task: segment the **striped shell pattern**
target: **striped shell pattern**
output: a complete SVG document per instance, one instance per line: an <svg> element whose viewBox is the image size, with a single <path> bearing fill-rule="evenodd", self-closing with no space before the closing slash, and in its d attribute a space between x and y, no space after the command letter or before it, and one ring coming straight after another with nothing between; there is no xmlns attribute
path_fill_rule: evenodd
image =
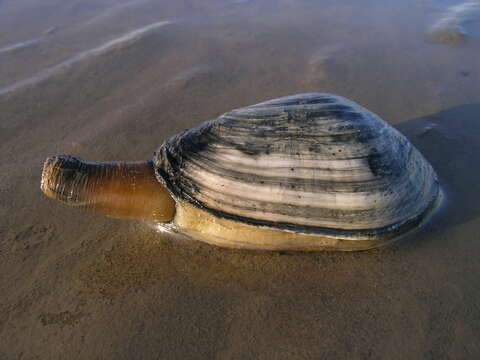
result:
<svg viewBox="0 0 480 360"><path fill-rule="evenodd" d="M155 154L154 161L157 177L178 201L186 201L217 216L250 224L289 231L348 237L381 235L417 223L438 195L438 182L434 170L416 148L402 135L372 112L343 97L320 93L307 93L280 98L231 111L197 128L186 131L166 141Z"/></svg>

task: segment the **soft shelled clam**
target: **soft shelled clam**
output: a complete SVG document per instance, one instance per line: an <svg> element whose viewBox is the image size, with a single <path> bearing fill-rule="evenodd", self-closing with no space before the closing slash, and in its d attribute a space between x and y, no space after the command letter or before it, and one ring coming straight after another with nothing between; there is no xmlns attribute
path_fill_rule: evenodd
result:
<svg viewBox="0 0 480 360"><path fill-rule="evenodd" d="M420 224L436 203L439 192L437 176L429 163L405 137L370 111L343 97L319 92L289 96L234 110L165 141L155 153L153 160L142 162L88 162L69 156L52 157L46 160L43 171L41 188L49 196L71 205L94 210L112 217L138 219L156 223L169 229L215 245L239 248L285 250L360 250L379 246Z"/></svg>

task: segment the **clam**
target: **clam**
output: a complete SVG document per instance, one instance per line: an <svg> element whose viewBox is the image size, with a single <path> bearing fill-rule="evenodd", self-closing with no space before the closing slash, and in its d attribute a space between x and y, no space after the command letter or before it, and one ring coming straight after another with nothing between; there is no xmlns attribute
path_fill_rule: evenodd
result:
<svg viewBox="0 0 480 360"><path fill-rule="evenodd" d="M46 195L71 205L96 211L112 217L143 220L157 224L160 228L223 247L280 250L361 250L383 245L422 223L437 202L439 189L437 177L432 167L416 148L401 134L373 113L346 98L326 93L308 93L284 97L230 111L215 119L166 140L154 154L153 159L145 162L92 162L65 155L48 158L43 167L41 188Z"/></svg>

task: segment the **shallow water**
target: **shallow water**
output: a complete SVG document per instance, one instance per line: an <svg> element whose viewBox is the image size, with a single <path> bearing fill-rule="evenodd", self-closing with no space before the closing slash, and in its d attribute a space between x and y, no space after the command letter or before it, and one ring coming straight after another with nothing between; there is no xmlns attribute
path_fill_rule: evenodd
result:
<svg viewBox="0 0 480 360"><path fill-rule="evenodd" d="M0 278L0 359L21 358L125 358L398 358L478 358L480 351L478 257L480 250L480 172L476 167L480 146L480 27L474 10L461 23L465 30L460 41L439 41L431 36L432 26L451 16L451 7L462 2L417 0L397 1L217 0L195 1L116 1L0 0L0 272L5 275ZM163 236L141 224L109 219L65 207L44 197L39 190L41 163L49 155L68 153L94 160L142 160L150 157L162 140L231 109L290 94L312 91L335 93L357 101L397 127L417 146L438 172L447 200L426 225L392 246L359 253L285 253L232 251Z"/></svg>

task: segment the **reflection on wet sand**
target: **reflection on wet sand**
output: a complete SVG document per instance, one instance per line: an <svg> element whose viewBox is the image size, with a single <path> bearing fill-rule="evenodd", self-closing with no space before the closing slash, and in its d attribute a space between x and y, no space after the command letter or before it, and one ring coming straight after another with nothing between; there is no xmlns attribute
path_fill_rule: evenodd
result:
<svg viewBox="0 0 480 360"><path fill-rule="evenodd" d="M125 10L129 11L133 10L130 8L140 5L144 4L149 2L149 0L134 0L123 3L115 4L109 7L104 11L99 14L94 16L88 20L80 24L78 28L85 28L95 23L104 22L110 18L114 17L117 13Z"/></svg>

